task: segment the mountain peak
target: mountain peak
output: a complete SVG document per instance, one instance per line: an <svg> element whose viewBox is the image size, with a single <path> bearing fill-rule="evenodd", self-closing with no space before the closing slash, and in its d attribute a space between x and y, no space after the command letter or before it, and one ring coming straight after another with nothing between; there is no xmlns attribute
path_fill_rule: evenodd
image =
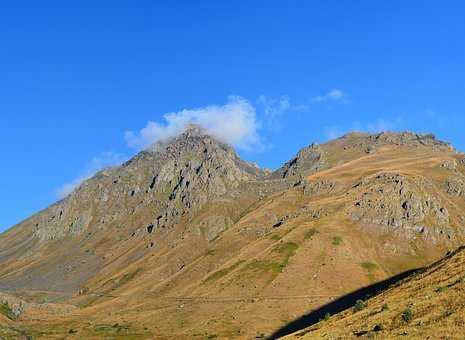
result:
<svg viewBox="0 0 465 340"><path fill-rule="evenodd" d="M183 133L182 132L182 136L189 137L187 136L192 136L196 137L208 135L207 131L201 126L197 124L193 123L188 123Z"/></svg>
<svg viewBox="0 0 465 340"><path fill-rule="evenodd" d="M268 174L253 164L239 158L233 148L209 135L204 128L190 123L181 134L168 140L157 142L119 167L113 167L111 171L101 172L84 182L65 200L57 204L52 210L48 210L38 216L34 233L40 240L48 240L65 237L70 234L80 234L106 228L109 223L104 221L123 219L128 213L133 214L147 210L152 220L147 222L160 227L170 227L191 216L208 202L231 192L243 183L257 180ZM86 205L81 202L92 202Z"/></svg>
<svg viewBox="0 0 465 340"><path fill-rule="evenodd" d="M214 149L213 145L222 150L227 151L232 154L235 154L234 149L229 145L221 141L216 137L209 133L206 129L199 125L192 123L188 123L180 133L175 136L157 141L145 150L154 153L164 153L172 151L176 152L180 152L181 150L190 151L198 150L206 148L205 152L210 152Z"/></svg>

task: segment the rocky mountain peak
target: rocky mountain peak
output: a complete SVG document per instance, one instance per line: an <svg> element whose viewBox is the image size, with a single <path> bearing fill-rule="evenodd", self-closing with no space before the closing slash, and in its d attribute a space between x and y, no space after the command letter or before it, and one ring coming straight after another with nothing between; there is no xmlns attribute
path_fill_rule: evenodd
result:
<svg viewBox="0 0 465 340"><path fill-rule="evenodd" d="M196 147L210 145L214 145L224 150L228 149L232 149L232 147L222 142L218 139L209 134L207 130L197 124L189 123L182 132L176 136L156 142L148 148L148 151L157 152L164 152L165 150L169 150Z"/></svg>
<svg viewBox="0 0 465 340"><path fill-rule="evenodd" d="M294 158L289 161L282 167L276 171L273 175L275 177L282 178L286 178L307 175L314 172L319 171L325 168L326 164L323 151L320 145L313 143L299 151Z"/></svg>
<svg viewBox="0 0 465 340"><path fill-rule="evenodd" d="M181 136L185 137L183 138L193 137L197 137L208 136L208 132L201 126L197 124L193 123L189 123L186 127L184 131Z"/></svg>
<svg viewBox="0 0 465 340"><path fill-rule="evenodd" d="M143 151L121 166L103 171L85 182L66 199L56 204L39 215L35 233L42 239L51 239L72 234L80 234L91 228L101 228L128 215L132 215L150 209L152 217L147 223L162 227L169 227L201 208L206 202L219 197L236 188L243 182L254 181L265 176L266 172L253 164L240 159L233 148L211 136L203 129L196 125L189 125L185 131L175 138L154 144L148 149Z"/></svg>
<svg viewBox="0 0 465 340"><path fill-rule="evenodd" d="M408 131L400 132L391 132L387 131L373 134L365 132L351 132L346 134L341 137L323 144L319 144L313 143L308 146L301 149L293 158L272 174L272 178L297 178L303 176L307 176L311 174L351 160L363 154L371 154L383 147L403 147L415 149L421 147L427 148L433 151L454 151L449 143L439 140L432 133L424 134L420 134Z"/></svg>

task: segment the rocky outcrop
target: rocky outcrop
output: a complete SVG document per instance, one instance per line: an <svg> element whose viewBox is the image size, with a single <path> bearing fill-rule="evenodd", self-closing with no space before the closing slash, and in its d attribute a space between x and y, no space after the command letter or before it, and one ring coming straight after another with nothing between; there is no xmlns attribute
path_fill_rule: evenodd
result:
<svg viewBox="0 0 465 340"><path fill-rule="evenodd" d="M458 165L456 160L454 159L448 159L450 160L446 160L440 165L441 167L442 168L453 171L457 169Z"/></svg>
<svg viewBox="0 0 465 340"><path fill-rule="evenodd" d="M458 197L465 197L465 178L462 176L454 176L447 178L444 185L445 187L446 192L450 195Z"/></svg>
<svg viewBox="0 0 465 340"><path fill-rule="evenodd" d="M41 303L28 302L21 299L15 296L7 294L0 292L0 305L3 305L3 309L7 311L7 317L13 320L18 320L30 319L32 315L61 315L65 314L70 313L77 310L78 308L72 305L67 304Z"/></svg>
<svg viewBox="0 0 465 340"><path fill-rule="evenodd" d="M286 178L302 176L308 175L324 169L328 166L325 160L324 153L321 147L317 144L311 144L311 145L299 151L297 155L274 173L272 175L273 178Z"/></svg>
<svg viewBox="0 0 465 340"><path fill-rule="evenodd" d="M337 183L334 181L326 179L317 179L319 180L309 181L303 181L302 186L303 194L309 196L329 194L333 192L337 189Z"/></svg>
<svg viewBox="0 0 465 340"><path fill-rule="evenodd" d="M450 144L436 139L435 135L431 134L419 134L411 132L391 133L393 132L384 132L374 135L370 135L369 139L373 142L383 144L392 144L402 146L420 146L418 145L429 146L435 149L445 149L450 150L451 148Z"/></svg>
<svg viewBox="0 0 465 340"><path fill-rule="evenodd" d="M448 151L452 150L450 144L439 140L432 134L419 134L407 131L398 133L390 132L382 132L377 134L373 134L357 132L352 132L343 136L335 141L344 142L343 150L349 150L354 149L359 150L367 154L372 154L381 147L388 145L413 147L415 148L423 146L428 147L435 151L448 150Z"/></svg>
<svg viewBox="0 0 465 340"><path fill-rule="evenodd" d="M362 180L352 190L357 198L353 205L347 208L347 212L352 220L368 224L378 225L393 229L400 229L406 232L414 232L425 233L430 231L441 234L449 231L449 215L448 211L437 197L432 196L427 188L433 185L423 178L416 178L406 177L398 173L384 172Z"/></svg>

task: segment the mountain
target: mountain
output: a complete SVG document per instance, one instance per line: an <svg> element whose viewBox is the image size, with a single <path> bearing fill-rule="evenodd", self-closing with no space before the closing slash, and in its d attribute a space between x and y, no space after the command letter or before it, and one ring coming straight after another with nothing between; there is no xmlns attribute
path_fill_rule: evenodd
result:
<svg viewBox="0 0 465 340"><path fill-rule="evenodd" d="M287 339L338 339L363 338L378 338L382 339L402 337L412 339L458 339L464 337L465 315L465 248L461 247L443 259L428 267L414 273L405 279L364 302L360 301L354 307L342 313L330 317L326 320L286 338Z"/></svg>
<svg viewBox="0 0 465 340"><path fill-rule="evenodd" d="M137 338L246 338L266 336L312 310L350 292L435 261L465 242L465 163L463 155L433 136L410 133L352 133L324 144L310 144L280 168L270 173L240 159L232 148L210 136L197 126L190 126L183 134L171 140L153 145L121 166L105 170L85 182L69 196L0 235L0 302L6 302L5 310L15 309L17 316L0 320L4 334L20 334L38 337L100 338L117 336Z"/></svg>

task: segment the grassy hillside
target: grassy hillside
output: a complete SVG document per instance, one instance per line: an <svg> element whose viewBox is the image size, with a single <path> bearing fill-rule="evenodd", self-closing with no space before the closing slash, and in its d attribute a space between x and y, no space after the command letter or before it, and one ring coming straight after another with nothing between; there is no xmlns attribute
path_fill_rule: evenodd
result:
<svg viewBox="0 0 465 340"><path fill-rule="evenodd" d="M275 173L268 175L237 159L233 152L209 139L179 140L179 146L189 145L188 152L172 147L169 154L141 154L124 166L98 175L69 197L0 236L0 290L18 296L28 304L17 320L9 320L17 330L38 338L100 338L105 337L138 338L242 338L265 337L304 315L349 293L437 260L450 250L464 243L465 191L461 191L465 170L463 156L450 147L426 135L388 134L351 134L326 144L309 146ZM198 152L192 153L192 142Z"/></svg>
<svg viewBox="0 0 465 340"><path fill-rule="evenodd" d="M463 339L465 335L465 248L461 248L444 259L412 275L375 296L364 301L360 300L352 307L344 312L332 316L328 316L322 321L302 331L285 338L294 339L333 339L368 338L390 339L398 338L421 339Z"/></svg>

